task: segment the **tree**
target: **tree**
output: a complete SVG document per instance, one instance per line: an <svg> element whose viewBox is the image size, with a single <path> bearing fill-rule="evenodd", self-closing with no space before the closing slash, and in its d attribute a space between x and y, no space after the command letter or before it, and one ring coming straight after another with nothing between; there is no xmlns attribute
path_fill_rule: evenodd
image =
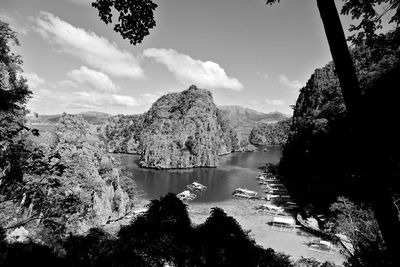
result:
<svg viewBox="0 0 400 267"><path fill-rule="evenodd" d="M353 19L359 20L358 25L350 25L350 31L357 32L348 38L353 44L358 45L362 44L367 39L367 43L379 37L376 33L377 30L382 28L381 22L383 17L390 14L393 16L389 19L389 23L394 23L399 25L400 19L400 0L374 0L364 1L344 0L344 4L341 11L341 14L347 15L351 14ZM380 12L377 11L377 8L378 4L380 6L379 10L383 10Z"/></svg>
<svg viewBox="0 0 400 267"><path fill-rule="evenodd" d="M114 24L114 31L118 32L124 39L128 38L131 44L135 45L142 42L143 38L149 34L149 29L153 28L156 24L153 13L157 6L152 0L96 0L91 5L98 10L99 16L104 23L108 24L113 22L113 11L116 11L119 15L118 19L119 23Z"/></svg>
<svg viewBox="0 0 400 267"><path fill-rule="evenodd" d="M368 129L366 121L366 117L369 115L368 108L364 106L361 98L361 91L353 64L347 45L344 33L334 1L335 0L317 0L318 7L325 30L331 52L335 65L345 103L350 125L352 130L353 149L355 156L355 163L361 171L370 189L366 192L367 196L374 192L376 197L372 201L373 207L383 236L388 248L392 264L396 265L400 265L400 260L397 254L397 243L400 238L400 222L398 218L397 209L393 204L388 186L391 174L387 172L385 167L390 159L384 156L383 151L375 151L378 156L378 162L372 161L368 154L366 147L368 147ZM367 1L345 0L344 13L351 13L354 18L359 18L363 15L363 19L359 25L352 28L352 30L364 29L366 32L365 36L369 38L375 34L375 30L379 28L381 20L374 8L377 4L389 3L388 10L396 10L395 16L394 14L390 20L399 24L400 14L399 0L375 0ZM382 182L377 185L374 182L376 178L382 176ZM266 0L266 4L272 4L281 0ZM357 36L363 36L362 33ZM374 190L372 190L374 184Z"/></svg>
<svg viewBox="0 0 400 267"><path fill-rule="evenodd" d="M23 104L25 104L31 94L26 84L26 80L18 75L21 71L22 60L20 56L13 53L11 50L11 45L19 45L16 32L12 31L8 24L0 20L0 112L11 112L15 113L23 110Z"/></svg>
<svg viewBox="0 0 400 267"><path fill-rule="evenodd" d="M331 225L331 231L336 234L341 234L348 237L354 249L354 254L347 260L351 265L349 266L388 266L388 261L386 251L378 225L373 212L370 206L362 203L360 204L355 204L348 199L343 197L338 197L337 201L330 206L330 210L332 214L330 225Z"/></svg>

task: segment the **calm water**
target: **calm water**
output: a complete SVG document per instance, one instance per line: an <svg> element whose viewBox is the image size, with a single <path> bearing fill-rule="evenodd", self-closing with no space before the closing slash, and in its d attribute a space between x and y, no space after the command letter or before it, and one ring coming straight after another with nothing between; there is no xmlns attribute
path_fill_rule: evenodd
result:
<svg viewBox="0 0 400 267"><path fill-rule="evenodd" d="M192 202L212 202L223 201L230 198L234 189L238 187L245 188L259 192L262 192L257 182L258 167L263 166L268 162L275 163L279 160L281 153L280 147L276 146L269 146L269 151L245 152L240 152L222 156L219 162L219 167L215 168L199 168L183 170L161 170L143 169L138 166L139 156L133 155L117 155L125 169L133 174L139 188L145 192L144 198L149 199L154 199L164 195L169 192L179 193L186 189L187 185L195 181L207 186L206 192L199 193L197 198Z"/></svg>

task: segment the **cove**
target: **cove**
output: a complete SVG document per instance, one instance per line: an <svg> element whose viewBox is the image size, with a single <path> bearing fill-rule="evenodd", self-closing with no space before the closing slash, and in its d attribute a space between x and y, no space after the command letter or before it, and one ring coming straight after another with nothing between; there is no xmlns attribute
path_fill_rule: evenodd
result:
<svg viewBox="0 0 400 267"><path fill-rule="evenodd" d="M281 146L270 146L266 147L259 146L257 151L253 152L237 152L222 156L219 161L219 166L215 168L201 168L173 170L159 170L140 168L138 164L139 160L139 155L116 154L115 156L120 162L122 167L128 172L133 175L139 190L144 192L143 198L148 199L156 199L170 192L175 193L179 193L186 189L187 185L195 181L207 186L207 191L198 194L197 198L191 202L203 203L224 201L231 198L234 189L240 187L256 191L262 195L262 191L256 179L258 172L258 167L264 166L267 163L277 163L281 155ZM269 151L263 151L265 147Z"/></svg>

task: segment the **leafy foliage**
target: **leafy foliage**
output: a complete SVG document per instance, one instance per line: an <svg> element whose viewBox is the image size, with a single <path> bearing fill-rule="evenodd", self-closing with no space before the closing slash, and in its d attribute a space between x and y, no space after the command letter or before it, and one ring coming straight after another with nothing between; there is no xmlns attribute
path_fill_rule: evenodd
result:
<svg viewBox="0 0 400 267"><path fill-rule="evenodd" d="M353 163L354 154L344 152L345 147L351 147L351 134L346 114L346 110L333 63L329 63L324 68L316 70L304 88L302 88L294 110L293 122L288 140L284 148L280 169L288 178L293 185L292 190L297 193L299 199L305 202L310 202L317 206L326 208L340 195L345 195L360 199L363 193L358 186L366 187L358 180L359 174ZM363 91L363 97L366 105L373 108L368 116L371 120L371 128L379 120L389 128L397 113L395 108L396 90L387 82L377 87L377 82L388 74L394 79L399 60L397 47L399 32L395 31L385 35L385 41L377 41L373 47L363 45L352 51L356 69ZM392 140L393 149L389 152L394 158L398 158L395 147L397 147L394 135L397 131L393 130L381 132ZM371 136L371 145L379 142L378 136Z"/></svg>
<svg viewBox="0 0 400 267"><path fill-rule="evenodd" d="M341 15L351 15L352 19L357 21L358 24L351 24L349 30L355 33L347 39L353 42L356 46L368 44L369 45L373 43L378 39L384 37L383 34L376 34L377 30L382 29L382 18L385 16L390 17L388 23L394 23L397 27L400 23L400 1L398 0L342 0L344 3L341 10ZM280 0L265 0L266 4L269 5L280 2Z"/></svg>
<svg viewBox="0 0 400 267"><path fill-rule="evenodd" d="M286 120L275 123L267 124L262 124L257 126L253 128L250 134L249 139L252 144L261 145L281 145L285 144L288 137L289 131L290 130L291 118Z"/></svg>
<svg viewBox="0 0 400 267"><path fill-rule="evenodd" d="M214 208L206 222L197 226L191 225L186 206L174 194L168 194L158 200L154 200L150 203L148 212L139 216L128 225L122 228L116 238L99 229L91 229L85 236L70 236L60 249L65 252L63 256L58 256L45 247L41 247L42 264L52 264L57 263L58 266L165 266L166 264L174 266L278 266L293 266L288 256L278 253L271 249L264 249L258 246L232 217L228 216L224 211L218 208ZM30 243L14 245L4 243L0 257L0 265L7 266L29 259L36 263L38 259L34 257L32 248L40 246L31 242ZM20 258L15 257L17 251Z"/></svg>
<svg viewBox="0 0 400 267"><path fill-rule="evenodd" d="M382 18L386 15L390 16L389 23L394 23L398 26L400 22L400 0L373 0L365 1L347 0L343 0L344 4L340 13L346 15L351 15L353 19L359 20L358 25L351 25L349 31L357 32L348 38L356 45L364 44L362 43L366 40L368 44L372 42L376 39L382 37L375 33L377 30L382 29Z"/></svg>
<svg viewBox="0 0 400 267"><path fill-rule="evenodd" d="M107 120L98 128L98 132L102 140L106 143L107 149L109 152L120 153L140 153L138 149L141 133L144 127L143 123L144 117L143 115L119 115L111 117Z"/></svg>
<svg viewBox="0 0 400 267"><path fill-rule="evenodd" d="M153 13L157 6L152 0L95 0L92 4L93 7L97 9L100 19L107 24L112 23L113 21L113 12L118 13L118 22L114 26L114 31L118 32L124 39L128 38L131 44L135 45L142 42L143 38L149 34L149 29L153 28L156 24Z"/></svg>
<svg viewBox="0 0 400 267"><path fill-rule="evenodd" d="M54 144L42 147L34 147L23 154L19 153L22 163L20 167L21 178L17 183L9 184L2 192L2 226L10 228L25 226L35 235L47 242L53 242L71 232L83 232L94 226L101 225L124 216L128 213L136 193L130 178L121 175L115 167L115 162L107 153L104 145L82 117L64 114L54 132Z"/></svg>
<svg viewBox="0 0 400 267"><path fill-rule="evenodd" d="M15 32L11 30L7 23L0 21L0 112L10 112L14 114L22 111L23 109L22 105L26 103L31 94L26 84L26 80L18 75L21 71L22 60L20 56L15 54L11 50L11 45L20 45Z"/></svg>
<svg viewBox="0 0 400 267"><path fill-rule="evenodd" d="M385 266L389 265L385 246L382 237L380 233L378 224L370 207L365 204L358 205L343 197L339 197L336 202L330 206L331 215L330 224L331 229L334 233L343 234L349 238L354 249L354 254L349 258L348 263L349 266Z"/></svg>

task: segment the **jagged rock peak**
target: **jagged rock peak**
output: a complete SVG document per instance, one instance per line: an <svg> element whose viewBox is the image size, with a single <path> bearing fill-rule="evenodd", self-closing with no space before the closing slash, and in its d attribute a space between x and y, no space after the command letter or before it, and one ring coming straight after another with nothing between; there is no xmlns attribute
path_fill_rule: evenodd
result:
<svg viewBox="0 0 400 267"><path fill-rule="evenodd" d="M167 169L170 168L213 167L217 166L219 155L232 152L239 147L239 139L236 133L229 124L229 122L214 104L211 92L207 90L198 88L192 84L187 90L180 92L167 94L157 100L146 114L144 122L144 129L142 134L140 143L142 152L140 164L144 167Z"/></svg>

